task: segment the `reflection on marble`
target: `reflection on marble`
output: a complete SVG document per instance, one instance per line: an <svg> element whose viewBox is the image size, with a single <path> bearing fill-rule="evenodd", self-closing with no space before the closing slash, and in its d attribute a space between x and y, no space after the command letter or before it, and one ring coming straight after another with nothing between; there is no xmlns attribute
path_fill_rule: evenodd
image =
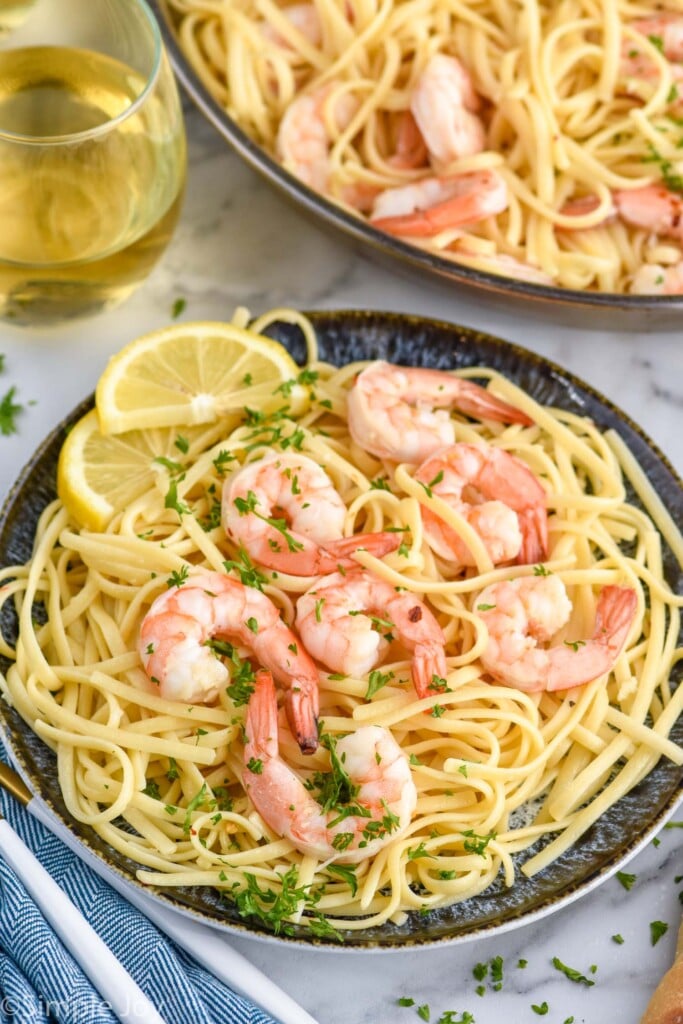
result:
<svg viewBox="0 0 683 1024"><path fill-rule="evenodd" d="M19 402L37 401L19 418L19 435L0 439L0 490L5 493L24 462L50 428L93 387L109 356L137 334L169 322L173 301L182 295L187 303L182 319L222 319L239 303L259 312L279 303L306 308L372 308L419 313L474 326L511 339L562 364L603 392L646 430L680 472L683 468L683 346L679 333L623 334L582 330L524 319L520 305L506 313L488 308L486 298L374 265L372 253L362 257L343 239L308 222L230 153L214 131L189 111L190 167L187 197L179 228L164 260L145 285L123 308L90 321L41 333L0 325L0 352L6 354L0 393L15 384ZM628 866L638 881L628 893L614 877L583 899L543 920L493 938L437 948L376 955L309 952L241 939L233 943L324 1024L409 1024L418 1020L417 1007L429 1004L432 1023L446 1010L470 1011L478 1024L523 1023L539 1019L531 1007L548 1003L547 1024L561 1024L573 1016L576 1024L636 1024L653 987L672 959L680 907L674 876L683 872L683 828L662 830L660 846L649 845ZM477 995L471 968L500 954L505 959L502 991ZM596 981L592 987L571 981L552 967L553 955ZM650 942L649 921L667 921L669 930L653 949ZM397 1006L400 995L416 1000L411 1008ZM618 932L624 937L620 946L610 937ZM525 970L516 966L521 957L529 961Z"/></svg>

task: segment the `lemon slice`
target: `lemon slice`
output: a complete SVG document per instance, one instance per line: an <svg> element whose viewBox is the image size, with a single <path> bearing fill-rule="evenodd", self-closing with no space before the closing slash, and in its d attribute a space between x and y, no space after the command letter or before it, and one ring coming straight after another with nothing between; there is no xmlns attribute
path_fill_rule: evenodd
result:
<svg viewBox="0 0 683 1024"><path fill-rule="evenodd" d="M198 322L175 325L144 335L131 343L111 359L97 385L96 406L102 434L111 434L157 427L184 426L211 422L226 414L252 406L267 412L287 405L294 416L300 414L307 407L308 391L294 383L300 371L284 347L275 341L228 323Z"/></svg>
<svg viewBox="0 0 683 1024"><path fill-rule="evenodd" d="M178 436L177 430L130 431L116 436L106 436L100 433L97 412L92 410L79 420L67 436L60 453L57 474L58 495L71 515L83 526L92 530L103 531L113 516L154 484L159 472L158 456L178 459L179 453L174 443ZM207 428L195 428L184 432L188 442Z"/></svg>

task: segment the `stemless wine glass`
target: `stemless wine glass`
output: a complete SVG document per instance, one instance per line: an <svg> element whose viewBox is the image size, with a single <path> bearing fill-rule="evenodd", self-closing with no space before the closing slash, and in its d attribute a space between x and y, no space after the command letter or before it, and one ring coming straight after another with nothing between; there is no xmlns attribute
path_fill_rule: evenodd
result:
<svg viewBox="0 0 683 1024"><path fill-rule="evenodd" d="M179 98L155 19L144 0L36 0L22 4L15 0L11 8L23 8L24 21L0 38L0 317L22 324L47 324L96 312L122 301L146 276L169 241L180 210L186 170L185 138Z"/></svg>

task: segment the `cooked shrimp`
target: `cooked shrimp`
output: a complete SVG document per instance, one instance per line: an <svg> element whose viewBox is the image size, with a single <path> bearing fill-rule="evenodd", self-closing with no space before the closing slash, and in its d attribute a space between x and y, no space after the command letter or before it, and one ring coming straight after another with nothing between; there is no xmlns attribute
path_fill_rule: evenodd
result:
<svg viewBox="0 0 683 1024"><path fill-rule="evenodd" d="M400 116L396 141L396 148L394 154L387 161L390 165L399 169L412 169L424 166L428 159L428 150L412 113L406 109Z"/></svg>
<svg viewBox="0 0 683 1024"><path fill-rule="evenodd" d="M391 640L395 638L412 653L412 678L415 689L420 699L435 693L435 676L442 680L446 673L443 631L434 616L424 603L410 592L397 590L391 585L367 572L354 572L344 575L336 573L322 579L297 600L296 626L309 653L333 671L361 677L370 672L384 656Z"/></svg>
<svg viewBox="0 0 683 1024"><path fill-rule="evenodd" d="M671 61L678 62L683 62L683 16L680 12L670 11L660 11L659 13L651 17L633 21L632 26L644 36L651 40L661 40L661 48L666 58Z"/></svg>
<svg viewBox="0 0 683 1024"><path fill-rule="evenodd" d="M314 46L320 46L322 38L322 28L319 14L314 4L310 3L296 3L282 9L281 13L304 38ZM290 44L273 25L264 21L261 25L261 31L265 38L279 46L286 49L290 49Z"/></svg>
<svg viewBox="0 0 683 1024"><path fill-rule="evenodd" d="M398 366L376 360L358 375L347 399L349 428L354 441L362 448L378 456L398 461L421 462L439 448L453 444L455 440L455 424L447 410L454 408L471 417L527 425L532 422L524 413L496 397L475 383L458 377L446 371Z"/></svg>
<svg viewBox="0 0 683 1024"><path fill-rule="evenodd" d="M308 186L324 194L329 193L329 153L332 143L325 117L325 109L333 82L314 92L298 96L288 107L280 123L277 139L277 154L282 164ZM350 122L358 106L357 100L347 92L335 98L333 111L334 122L339 130L343 130Z"/></svg>
<svg viewBox="0 0 683 1024"><path fill-rule="evenodd" d="M407 237L431 237L447 229L473 224L504 211L508 205L507 185L501 175L492 170L484 170L449 178L428 177L409 185L382 190L375 200L370 220L375 227L390 234Z"/></svg>
<svg viewBox="0 0 683 1024"><path fill-rule="evenodd" d="M319 675L313 661L280 616L278 608L264 593L218 572L195 568L182 585L171 587L155 599L142 622L138 640L138 650L144 667L151 680L158 685L160 694L170 700L205 703L215 699L221 687L229 683L229 672L207 644L214 638L224 638L249 648L259 663L271 670L286 690L286 707L291 729L303 752L308 753L316 750L318 739L317 723Z"/></svg>
<svg viewBox="0 0 683 1024"><path fill-rule="evenodd" d="M436 53L429 61L417 80L411 99L411 109L431 156L437 163L446 164L456 159L473 155L482 151L486 144L486 128L476 113L480 108L481 101L474 88L471 77L460 61L454 57Z"/></svg>
<svg viewBox="0 0 683 1024"><path fill-rule="evenodd" d="M683 260L667 267L656 264L646 264L640 267L633 276L629 288L630 294L671 295L678 295L683 294Z"/></svg>
<svg viewBox="0 0 683 1024"><path fill-rule="evenodd" d="M502 449L483 443L470 444L461 443L435 452L416 471L415 478L427 486L466 520L480 536L494 564L517 558L518 563L536 563L545 559L548 548L546 497L543 487L525 464ZM423 506L422 516L430 546L440 556L463 565L476 565L472 554L457 533L430 509Z"/></svg>
<svg viewBox="0 0 683 1024"><path fill-rule="evenodd" d="M488 627L489 641L481 659L486 670L498 680L528 692L544 690L557 691L587 684L611 670L623 648L636 612L637 600L635 591L629 587L609 586L603 588L598 599L593 636L586 640L566 641L559 646L540 647L540 643L549 641L568 622L572 608L563 583L558 576L550 575L526 577L494 584L484 589L476 598L475 608Z"/></svg>
<svg viewBox="0 0 683 1024"><path fill-rule="evenodd" d="M618 214L626 223L649 231L654 234L670 237L683 241L683 196L673 192L661 185L651 185L629 190L621 190L613 193L613 197Z"/></svg>
<svg viewBox="0 0 683 1024"><path fill-rule="evenodd" d="M354 810L363 808L362 813L346 815L338 805L325 811L280 756L278 750L278 725L276 697L271 674L260 670L247 711L243 779L245 789L260 815L275 833L290 840L299 851L322 860L356 863L373 856L387 843L401 835L409 825L417 802L417 794L407 757L389 731L379 726L364 726L336 741L335 762L348 778L348 800Z"/></svg>
<svg viewBox="0 0 683 1024"><path fill-rule="evenodd" d="M373 533L342 537L346 508L326 472L310 458L302 455L268 453L263 459L246 465L225 482L223 493L222 511L225 528L234 541L243 546L254 560L269 568L299 576L313 576L355 566L354 554L360 548L380 557L398 547L401 538L395 533Z"/></svg>

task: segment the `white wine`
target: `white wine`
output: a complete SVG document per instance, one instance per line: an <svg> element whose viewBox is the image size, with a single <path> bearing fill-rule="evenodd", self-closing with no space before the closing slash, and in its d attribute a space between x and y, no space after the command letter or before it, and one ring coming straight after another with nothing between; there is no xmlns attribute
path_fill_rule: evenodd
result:
<svg viewBox="0 0 683 1024"><path fill-rule="evenodd" d="M44 46L0 51L0 316L26 323L49 321L96 311L123 299L147 274L169 241L179 213L185 174L185 143L182 120L172 79L167 74L169 97L159 80L148 87L140 74L111 57L82 49Z"/></svg>
<svg viewBox="0 0 683 1024"><path fill-rule="evenodd" d="M6 34L10 32L20 25L26 17L30 9L34 4L36 0L0 0L0 39Z"/></svg>

